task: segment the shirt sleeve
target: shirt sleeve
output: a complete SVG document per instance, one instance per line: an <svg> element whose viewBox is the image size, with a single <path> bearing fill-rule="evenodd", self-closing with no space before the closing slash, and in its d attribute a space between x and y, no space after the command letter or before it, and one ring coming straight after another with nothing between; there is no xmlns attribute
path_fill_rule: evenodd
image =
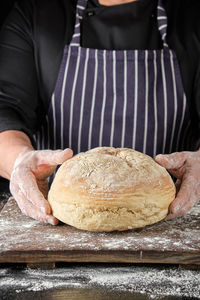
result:
<svg viewBox="0 0 200 300"><path fill-rule="evenodd" d="M39 98L37 79L37 74L35 64L33 47L34 41L32 35L32 23L33 9L31 1L17 1L1 29L0 36L0 132L7 130L20 130L25 132L32 139L33 133L37 130L38 122L44 109L41 108L42 102Z"/></svg>

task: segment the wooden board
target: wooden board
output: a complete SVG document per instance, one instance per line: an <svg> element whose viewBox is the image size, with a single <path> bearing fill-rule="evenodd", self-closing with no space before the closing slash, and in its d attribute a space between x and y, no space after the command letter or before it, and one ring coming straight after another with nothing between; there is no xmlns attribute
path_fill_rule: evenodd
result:
<svg viewBox="0 0 200 300"><path fill-rule="evenodd" d="M156 263L189 264L200 264L200 205L196 205L185 217L174 220L164 221L155 224L142 229L121 232L101 233L95 233L86 231L82 231L70 226L61 223L57 226L43 224L26 216L22 215L15 201L11 197L0 213L0 263L7 263L28 263L63 262L112 262Z"/></svg>

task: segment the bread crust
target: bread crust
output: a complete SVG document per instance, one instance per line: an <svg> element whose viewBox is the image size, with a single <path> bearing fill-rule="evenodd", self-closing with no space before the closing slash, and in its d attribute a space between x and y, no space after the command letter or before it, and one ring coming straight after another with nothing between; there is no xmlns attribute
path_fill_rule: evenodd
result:
<svg viewBox="0 0 200 300"><path fill-rule="evenodd" d="M155 223L165 218L168 212L168 208L175 196L175 187L171 178L166 169L157 164L152 158L144 154L128 148L98 147L83 153L81 153L66 161L59 169L51 186L48 197L54 216L63 222L80 229L99 232L119 230L119 231L142 227Z"/></svg>

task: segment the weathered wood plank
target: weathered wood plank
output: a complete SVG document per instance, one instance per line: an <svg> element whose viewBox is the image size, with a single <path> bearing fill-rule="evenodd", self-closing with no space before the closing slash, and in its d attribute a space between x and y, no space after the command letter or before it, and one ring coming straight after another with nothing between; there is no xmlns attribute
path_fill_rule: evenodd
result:
<svg viewBox="0 0 200 300"><path fill-rule="evenodd" d="M55 264L55 262L90 262L123 263L139 263L174 264L187 265L200 265L200 253L171 253L167 252L163 253L159 252L145 252L142 260L139 256L139 253L135 252L124 253L122 250L121 252L111 251L107 252L103 251L96 254L92 251L86 251L85 253L76 251L59 251L47 253L42 251L34 252L30 251L30 252L25 251L19 252L15 251L11 252L1 253L0 258L0 263L17 263L40 264Z"/></svg>
<svg viewBox="0 0 200 300"><path fill-rule="evenodd" d="M44 224L23 215L21 213L13 199L11 199L6 204L0 214L0 262L17 263L43 263L66 262L104 262L145 263L187 264L200 264L200 206L196 205L189 214L183 218L179 218L175 220L164 221L142 229L122 232L101 233L97 233L79 230L71 226L62 224L55 226Z"/></svg>
<svg viewBox="0 0 200 300"><path fill-rule="evenodd" d="M55 262L38 262L38 259L37 262L33 262L35 263L31 262L29 263L28 261L27 266L27 268L30 269L35 269L50 270L55 269L55 264L56 266Z"/></svg>

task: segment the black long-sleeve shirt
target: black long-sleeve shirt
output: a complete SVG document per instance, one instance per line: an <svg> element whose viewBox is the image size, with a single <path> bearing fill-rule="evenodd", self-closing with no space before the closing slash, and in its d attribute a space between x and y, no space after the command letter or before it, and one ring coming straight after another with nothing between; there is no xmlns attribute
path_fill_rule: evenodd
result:
<svg viewBox="0 0 200 300"><path fill-rule="evenodd" d="M74 28L76 0L18 0L3 26L0 35L0 132L11 129L24 131L31 137L40 125L47 111L55 85L62 57L64 45L70 42ZM81 43L83 47L103 49L159 49L163 46L157 26L156 13L157 0L141 0L121 5L107 7L99 4L97 0L88 0L88 5L81 26ZM192 115L192 119L196 135L200 136L200 0L164 0L168 18L167 40L170 47L175 50L179 61L184 88Z"/></svg>

